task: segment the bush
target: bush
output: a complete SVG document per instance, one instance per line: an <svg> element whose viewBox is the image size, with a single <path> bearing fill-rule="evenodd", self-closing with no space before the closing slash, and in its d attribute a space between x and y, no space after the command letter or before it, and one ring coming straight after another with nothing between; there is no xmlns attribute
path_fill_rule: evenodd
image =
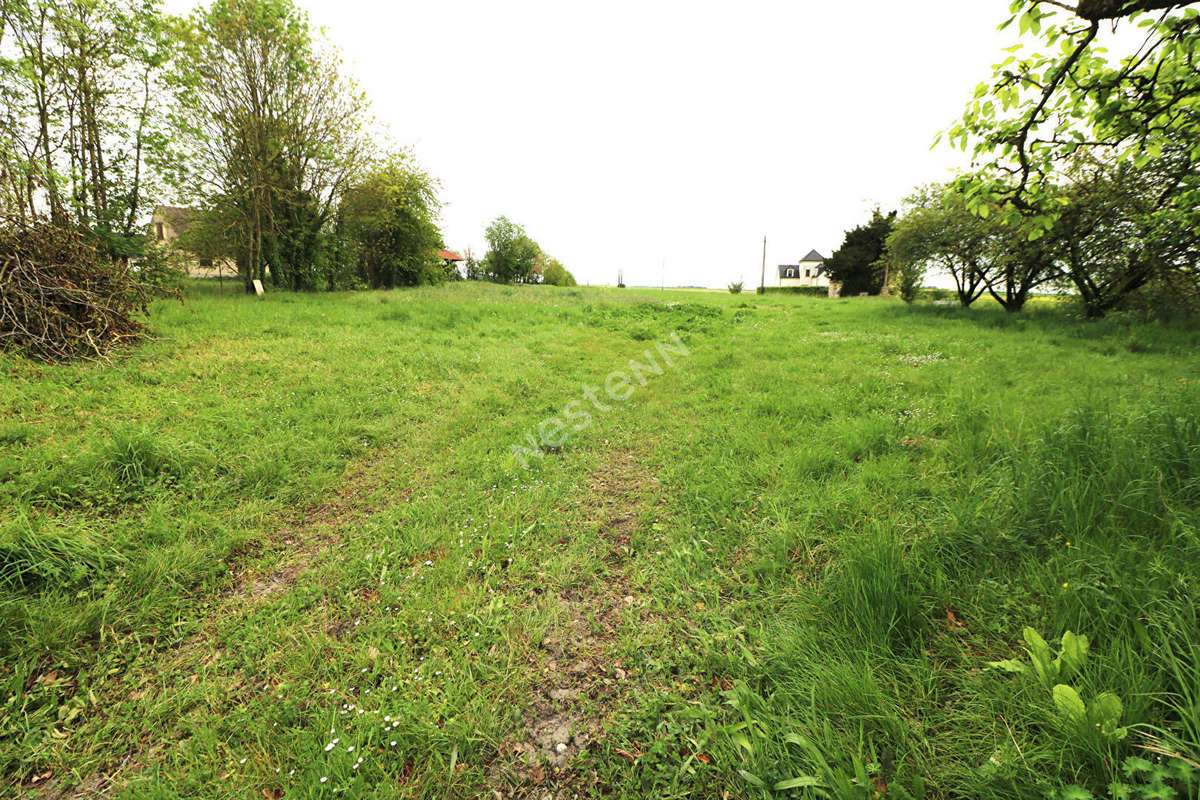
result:
<svg viewBox="0 0 1200 800"><path fill-rule="evenodd" d="M1154 277L1143 287L1127 296L1119 305L1121 310L1137 312L1149 318L1184 318L1200 316L1200 284L1195 280L1173 273Z"/></svg>
<svg viewBox="0 0 1200 800"><path fill-rule="evenodd" d="M731 294L738 295L742 293L743 289L743 282L733 282L728 285L728 289Z"/></svg>
<svg viewBox="0 0 1200 800"><path fill-rule="evenodd" d="M577 285L575 278L560 262L555 259L550 259L543 269L543 282L550 285L565 287L572 287Z"/></svg>
<svg viewBox="0 0 1200 800"><path fill-rule="evenodd" d="M114 347L141 339L148 329L132 317L138 312L145 313L151 298L173 294L170 290L141 281L127 264L114 261L106 254L99 239L88 230L68 222L27 224L11 220L0 222L0 348L16 350L38 360L53 362L102 357Z"/></svg>
<svg viewBox="0 0 1200 800"><path fill-rule="evenodd" d="M819 297L828 297L828 289L825 287L807 286L791 287L761 287L757 290L759 294L791 294L812 296Z"/></svg>
<svg viewBox="0 0 1200 800"><path fill-rule="evenodd" d="M161 289L171 291L179 289L183 284L187 275L183 262L183 256L178 250L172 249L161 242L146 239L142 255L133 264L131 269L141 283Z"/></svg>

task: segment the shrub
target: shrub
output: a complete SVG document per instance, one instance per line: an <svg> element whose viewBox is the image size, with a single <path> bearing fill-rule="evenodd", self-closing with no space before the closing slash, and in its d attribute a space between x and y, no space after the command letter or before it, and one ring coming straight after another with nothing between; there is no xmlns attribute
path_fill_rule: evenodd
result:
<svg viewBox="0 0 1200 800"><path fill-rule="evenodd" d="M557 259L550 259L543 268L543 282L550 285L565 287L572 287L577 285L576 279L573 276Z"/></svg>
<svg viewBox="0 0 1200 800"><path fill-rule="evenodd" d="M162 242L147 240L144 245L142 256L135 261L130 269L141 283L161 289L171 291L178 290L183 284L187 273L182 261L183 257L179 251L168 247Z"/></svg>
<svg viewBox="0 0 1200 800"><path fill-rule="evenodd" d="M731 294L738 295L742 293L743 289L743 283L739 281L740 282L732 282L728 285L728 289Z"/></svg>

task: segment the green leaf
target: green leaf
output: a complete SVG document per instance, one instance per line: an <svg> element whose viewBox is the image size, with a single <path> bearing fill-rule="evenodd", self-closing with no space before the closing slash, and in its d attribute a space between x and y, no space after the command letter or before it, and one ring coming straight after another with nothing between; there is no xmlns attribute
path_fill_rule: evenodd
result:
<svg viewBox="0 0 1200 800"><path fill-rule="evenodd" d="M1042 685L1049 688L1058 680L1058 665L1052 659L1050 652L1050 647L1038 632L1027 626L1022 633L1030 651L1030 659L1033 663L1033 672L1036 672ZM1041 240L1046 231L1041 227L1032 229L1028 235L1028 241Z"/></svg>
<svg viewBox="0 0 1200 800"><path fill-rule="evenodd" d="M1055 706L1060 716L1074 723L1078 723L1086 720L1086 707L1082 699L1074 688L1064 684L1058 684L1053 687L1052 694Z"/></svg>
<svg viewBox="0 0 1200 800"><path fill-rule="evenodd" d="M1023 628L1023 637L1029 647L1031 654L1036 654L1048 660L1049 652L1049 646L1036 630L1030 627Z"/></svg>
<svg viewBox="0 0 1200 800"><path fill-rule="evenodd" d="M1103 729L1114 730L1119 722L1123 712L1123 706L1119 697L1112 692L1105 692L1093 699L1087 710L1089 722L1094 725L1098 725Z"/></svg>
<svg viewBox="0 0 1200 800"><path fill-rule="evenodd" d="M1153 764L1149 761L1143 758L1135 756L1131 756L1125 760L1122 769L1123 773L1128 777L1141 773L1149 773L1153 768Z"/></svg>
<svg viewBox="0 0 1200 800"><path fill-rule="evenodd" d="M738 772L746 781L757 787L765 787L765 782L757 776L745 770L738 769Z"/></svg>
<svg viewBox="0 0 1200 800"><path fill-rule="evenodd" d="M1007 659L1007 660L987 662L987 667L1004 671L1010 673L1024 673L1029 671L1024 662L1014 659Z"/></svg>
<svg viewBox="0 0 1200 800"><path fill-rule="evenodd" d="M789 779L780 781L772 787L776 790L782 790L805 787L817 787L822 785L818 778L811 776L800 776Z"/></svg>
<svg viewBox="0 0 1200 800"><path fill-rule="evenodd" d="M1088 790L1077 785L1071 785L1064 788L1060 796L1064 800L1094 800L1094 795Z"/></svg>
<svg viewBox="0 0 1200 800"><path fill-rule="evenodd" d="M754 754L753 746L745 735L740 733L731 737L733 743L745 749L750 755Z"/></svg>
<svg viewBox="0 0 1200 800"><path fill-rule="evenodd" d="M1078 635L1068 630L1061 638L1062 650L1060 656L1060 663L1063 668L1060 674L1062 678L1070 678L1083 666L1089 647L1089 639L1084 635Z"/></svg>

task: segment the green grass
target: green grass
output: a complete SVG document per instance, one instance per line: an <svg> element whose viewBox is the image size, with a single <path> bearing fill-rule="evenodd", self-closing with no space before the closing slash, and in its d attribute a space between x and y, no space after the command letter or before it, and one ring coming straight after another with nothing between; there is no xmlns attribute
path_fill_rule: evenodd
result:
<svg viewBox="0 0 1200 800"><path fill-rule="evenodd" d="M47 367L0 355L0 795L143 798L586 796L1040 798L1074 784L1104 798L1129 756L1164 759L1176 797L1197 796L1180 761L1142 747L1200 756L1200 329L1119 319L1085 324L1051 301L1016 316L894 301L464 284L408 291L250 298L197 283L185 303L153 308L155 340L106 364ZM1062 726L1049 692L1029 677L986 668L989 661L1022 657L1025 625L1055 642L1068 628L1091 638L1091 656L1073 684L1086 699L1110 690L1124 701L1122 742ZM510 445L677 331L690 350L555 451L522 467Z"/></svg>

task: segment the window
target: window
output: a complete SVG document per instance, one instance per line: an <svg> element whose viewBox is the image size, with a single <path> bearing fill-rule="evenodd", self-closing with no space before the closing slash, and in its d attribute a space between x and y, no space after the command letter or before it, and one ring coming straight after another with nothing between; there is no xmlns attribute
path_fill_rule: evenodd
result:
<svg viewBox="0 0 1200 800"><path fill-rule="evenodd" d="M198 265L202 268L210 268L214 265L212 259L208 258L202 258L198 260Z"/></svg>
<svg viewBox="0 0 1200 800"><path fill-rule="evenodd" d="M156 231L156 236L159 241L164 240L164 223L160 222L155 223Z"/></svg>
<svg viewBox="0 0 1200 800"><path fill-rule="evenodd" d="M806 278L811 277L811 273L810 269L805 268L805 276Z"/></svg>
<svg viewBox="0 0 1200 800"><path fill-rule="evenodd" d="M789 268L788 270L787 268L787 273L786 277L789 278L794 278L795 276L795 270L791 268Z"/></svg>

